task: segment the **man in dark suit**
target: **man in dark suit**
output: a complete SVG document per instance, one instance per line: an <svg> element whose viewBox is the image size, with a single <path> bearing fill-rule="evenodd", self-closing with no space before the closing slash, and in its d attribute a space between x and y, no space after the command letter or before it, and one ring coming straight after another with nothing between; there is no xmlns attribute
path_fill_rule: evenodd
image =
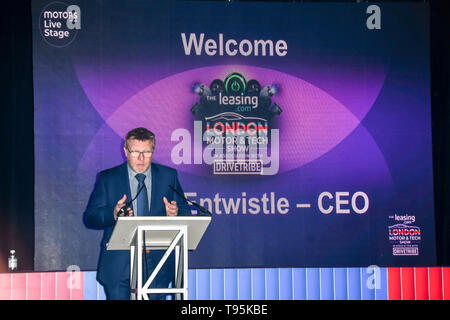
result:
<svg viewBox="0 0 450 320"><path fill-rule="evenodd" d="M107 299L116 300L126 300L130 298L130 276L129 251L106 250L106 244L108 243L118 216L123 216L120 211L127 201L132 199L138 194L137 198L125 212L126 216L165 216L190 215L190 210L185 200L178 196L169 186L170 185L183 194L176 170L152 162L153 155L155 148L155 135L145 128L137 128L130 131L125 137L124 150L128 162L99 173L98 178L84 214L85 223L89 228L104 229L104 233L101 243L101 250L97 276L98 281L104 286ZM152 284L152 288L162 288L167 287L174 277L174 258L172 254L165 264ZM150 274L156 266L165 251L151 250L146 256ZM165 295L156 295L150 295L150 299L163 299Z"/></svg>

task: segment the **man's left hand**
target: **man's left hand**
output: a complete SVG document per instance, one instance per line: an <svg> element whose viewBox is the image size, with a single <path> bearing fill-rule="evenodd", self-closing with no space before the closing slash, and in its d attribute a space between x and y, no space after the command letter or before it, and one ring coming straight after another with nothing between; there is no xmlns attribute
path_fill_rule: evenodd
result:
<svg viewBox="0 0 450 320"><path fill-rule="evenodd" d="M177 216L178 212L178 207L176 201L171 201L170 204L166 197L163 197L163 202L164 200L167 216Z"/></svg>

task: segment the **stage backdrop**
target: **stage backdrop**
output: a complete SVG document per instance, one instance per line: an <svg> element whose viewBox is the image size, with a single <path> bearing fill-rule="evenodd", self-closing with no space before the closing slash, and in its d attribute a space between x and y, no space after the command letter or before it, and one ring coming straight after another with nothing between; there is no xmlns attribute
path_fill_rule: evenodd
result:
<svg viewBox="0 0 450 320"><path fill-rule="evenodd" d="M212 222L197 250L190 254L190 268L340 266L368 266L435 265L435 246L431 140L428 6L424 4L245 3L174 1L48 1L33 1L33 41L36 172L35 217L35 269L40 270L66 269L70 264L85 269L96 269L102 231L86 229L82 217L98 172L124 162L123 137L131 129L143 125L156 133L156 147L154 161L177 169L186 196L212 211Z"/></svg>

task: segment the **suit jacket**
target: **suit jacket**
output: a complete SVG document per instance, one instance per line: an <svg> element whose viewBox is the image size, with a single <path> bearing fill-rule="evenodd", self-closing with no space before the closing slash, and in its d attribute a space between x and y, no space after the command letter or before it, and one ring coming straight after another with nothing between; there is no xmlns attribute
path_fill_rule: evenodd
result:
<svg viewBox="0 0 450 320"><path fill-rule="evenodd" d="M107 285L116 283L121 279L129 277L129 251L116 250L106 251L106 245L109 241L116 222L114 218L113 210L118 201L126 194L128 201L132 199L128 174L127 162L120 165L103 171L99 173L95 186L88 203L84 216L85 223L88 228L101 229L105 229L101 243L101 250L98 267L97 278L103 285ZM178 180L177 170L153 162L150 166L152 179L150 216L166 216L165 206L163 200L164 195L169 201L176 200L179 209L177 215L190 215L190 210L185 200L178 196L169 186L170 184L178 191L183 194L183 191ZM152 269L164 252L160 252L151 252L147 256L153 255L153 262L150 267ZM171 275L169 274L166 283L170 282ZM170 268L165 268L167 273ZM163 268L160 273L164 273ZM165 265L168 265L168 260Z"/></svg>

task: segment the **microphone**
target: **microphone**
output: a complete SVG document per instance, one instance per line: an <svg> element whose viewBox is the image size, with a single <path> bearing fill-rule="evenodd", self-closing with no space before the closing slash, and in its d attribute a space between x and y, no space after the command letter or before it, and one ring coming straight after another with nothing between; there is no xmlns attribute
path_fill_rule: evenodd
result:
<svg viewBox="0 0 450 320"><path fill-rule="evenodd" d="M118 217L122 216L129 207L134 200L135 200L142 190L145 185L146 184L142 184L141 188L138 191L135 197L131 200L126 203L119 211L117 215L117 217Z"/></svg>
<svg viewBox="0 0 450 320"><path fill-rule="evenodd" d="M183 199L188 203L192 205L197 208L200 212L204 214L209 214L207 215L212 216L212 213L204 207L188 199L182 194L173 187L174 186L169 185L169 187Z"/></svg>

